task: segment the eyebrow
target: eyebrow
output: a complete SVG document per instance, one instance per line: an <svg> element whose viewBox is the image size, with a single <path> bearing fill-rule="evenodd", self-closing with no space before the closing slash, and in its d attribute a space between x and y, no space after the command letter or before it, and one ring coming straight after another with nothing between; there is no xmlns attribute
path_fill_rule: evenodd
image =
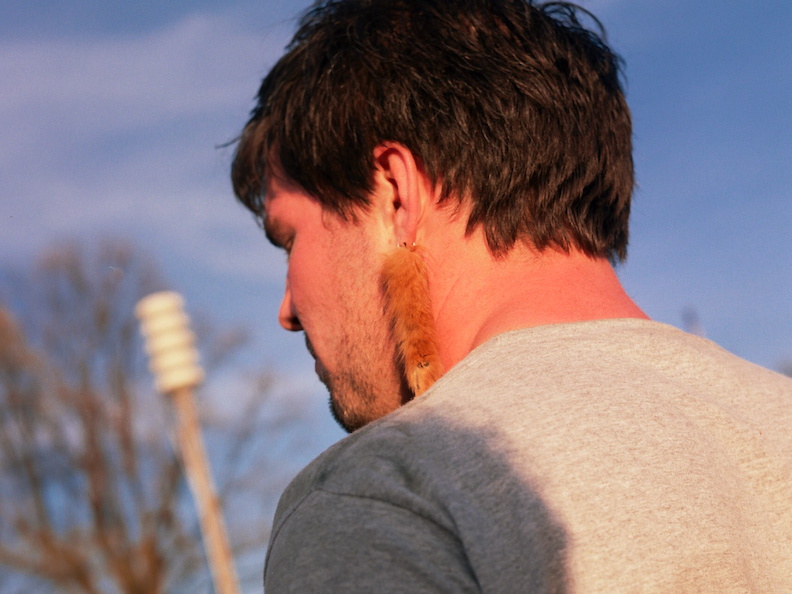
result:
<svg viewBox="0 0 792 594"><path fill-rule="evenodd" d="M286 242L287 232L284 225L266 214L263 218L263 228L267 239L272 245L278 248L284 249Z"/></svg>

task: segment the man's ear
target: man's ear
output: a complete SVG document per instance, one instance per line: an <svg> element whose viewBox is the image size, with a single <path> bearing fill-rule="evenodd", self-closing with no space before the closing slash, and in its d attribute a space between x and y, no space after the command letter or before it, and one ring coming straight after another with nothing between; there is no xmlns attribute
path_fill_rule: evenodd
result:
<svg viewBox="0 0 792 594"><path fill-rule="evenodd" d="M376 190L380 201L379 206L394 237L394 244L405 243L409 245L415 243L424 213L424 209L428 208L432 200L431 185L422 165L409 149L397 143L387 143L377 146L374 152Z"/></svg>

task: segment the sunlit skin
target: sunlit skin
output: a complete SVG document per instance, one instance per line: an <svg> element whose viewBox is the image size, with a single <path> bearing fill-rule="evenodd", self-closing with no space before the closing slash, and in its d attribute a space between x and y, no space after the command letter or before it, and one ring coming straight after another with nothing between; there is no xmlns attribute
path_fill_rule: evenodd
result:
<svg viewBox="0 0 792 594"><path fill-rule="evenodd" d="M398 408L408 397L396 362L395 347L384 315L379 276L383 252L394 244L386 239L386 233L365 213L359 213L357 223L346 221L322 208L320 204L297 186L277 177L271 177L268 182L265 204L265 230L271 242L288 253L288 270L284 295L279 314L279 322L287 330L305 332L308 349L316 360L316 373L329 390L333 415L346 430L351 431Z"/></svg>
<svg viewBox="0 0 792 594"><path fill-rule="evenodd" d="M449 370L476 347L502 332L540 325L602 319L647 317L625 293L610 263L605 258L592 258L573 248L567 251L550 248L540 251L521 241L505 256L496 257L489 251L481 230L466 233L466 208L452 202L439 202L439 189L431 184L419 161L404 147L390 143L375 150L371 207L349 221L329 212L296 185L278 176L269 177L265 202L265 229L271 241L289 253L289 268L279 317L281 325L289 331L305 331L308 348L316 360L316 371L329 390L334 416L350 432L391 412L410 399L398 362L389 323L384 314L380 273L384 256L404 243L418 243L426 260L439 352L445 370Z"/></svg>

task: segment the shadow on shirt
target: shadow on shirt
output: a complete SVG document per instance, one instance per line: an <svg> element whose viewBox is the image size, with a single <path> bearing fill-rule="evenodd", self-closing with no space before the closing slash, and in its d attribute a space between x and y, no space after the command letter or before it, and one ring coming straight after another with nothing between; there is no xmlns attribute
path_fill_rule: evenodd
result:
<svg viewBox="0 0 792 594"><path fill-rule="evenodd" d="M564 594L567 590L567 541L564 528L544 502L540 490L530 478L530 468L516 468L509 446L494 430L453 427L447 418L413 413L409 406L350 435L317 458L292 483L281 498L272 533L265 572L266 594L286 592L467 592Z"/></svg>

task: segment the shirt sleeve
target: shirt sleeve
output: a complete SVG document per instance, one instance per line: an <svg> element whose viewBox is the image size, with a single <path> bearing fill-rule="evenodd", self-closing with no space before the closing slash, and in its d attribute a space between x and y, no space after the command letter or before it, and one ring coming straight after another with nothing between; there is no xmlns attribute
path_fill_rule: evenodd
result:
<svg viewBox="0 0 792 594"><path fill-rule="evenodd" d="M408 509L377 499L315 490L276 526L268 551L264 577L266 594L301 593L409 593L413 594L446 592L471 593L481 592L461 544L453 534L430 519Z"/></svg>

